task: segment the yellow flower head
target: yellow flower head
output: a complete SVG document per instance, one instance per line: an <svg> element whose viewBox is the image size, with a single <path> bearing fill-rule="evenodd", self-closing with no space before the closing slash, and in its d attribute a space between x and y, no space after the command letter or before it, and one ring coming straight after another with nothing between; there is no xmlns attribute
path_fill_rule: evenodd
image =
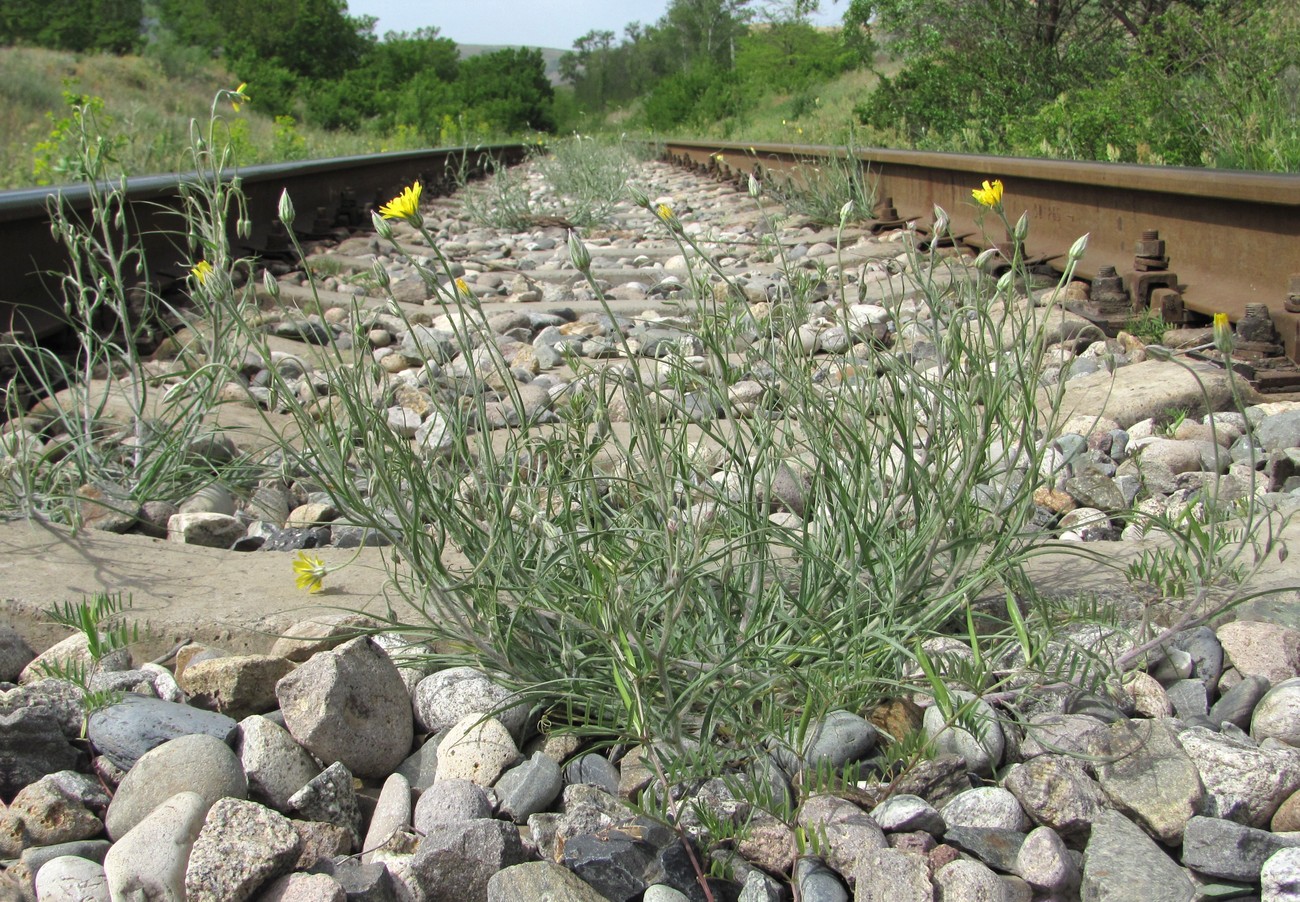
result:
<svg viewBox="0 0 1300 902"><path fill-rule="evenodd" d="M246 94L247 83L241 83L237 89L231 94L230 101L233 108L236 113L240 112L242 103L251 102L251 98Z"/></svg>
<svg viewBox="0 0 1300 902"><path fill-rule="evenodd" d="M469 296L473 294L468 284L463 278L458 277L454 279L454 285L457 295Z"/></svg>
<svg viewBox="0 0 1300 902"><path fill-rule="evenodd" d="M981 188L972 190L972 196L980 205L991 208L1000 205L1003 194L1003 183L999 180L990 181L984 180Z"/></svg>
<svg viewBox="0 0 1300 902"><path fill-rule="evenodd" d="M321 592L323 580L329 572L323 560L317 557L310 556L301 551L293 563L293 569L296 575L296 587L314 593Z"/></svg>
<svg viewBox="0 0 1300 902"><path fill-rule="evenodd" d="M190 270L191 274L200 286L204 285L208 279L212 276L215 271L211 264L205 260L200 260Z"/></svg>
<svg viewBox="0 0 1300 902"><path fill-rule="evenodd" d="M380 207L380 214L387 219L403 220L417 227L421 225L423 221L419 211L419 202L422 190L421 184L417 181L411 186L404 189L400 195Z"/></svg>
<svg viewBox="0 0 1300 902"><path fill-rule="evenodd" d="M671 206L666 203L660 203L655 210L656 216L662 221L669 222L673 219L674 214Z"/></svg>
<svg viewBox="0 0 1300 902"><path fill-rule="evenodd" d="M1233 331L1227 313L1214 313L1213 320L1213 339L1215 347L1224 354L1231 354L1233 347Z"/></svg>

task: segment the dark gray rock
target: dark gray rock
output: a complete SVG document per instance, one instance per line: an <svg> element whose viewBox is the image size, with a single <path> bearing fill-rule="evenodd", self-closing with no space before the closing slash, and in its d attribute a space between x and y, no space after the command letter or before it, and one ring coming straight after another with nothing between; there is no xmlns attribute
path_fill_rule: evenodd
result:
<svg viewBox="0 0 1300 902"><path fill-rule="evenodd" d="M652 847L629 834L614 830L601 834L582 834L565 842L559 862L572 871L602 896L615 902L624 902L642 894L649 884L648 878L656 857Z"/></svg>
<svg viewBox="0 0 1300 902"><path fill-rule="evenodd" d="M822 766L839 768L850 762L864 759L874 748L878 740L878 733L873 725L858 715L843 710L830 712L813 727L805 741L803 751L803 764L811 768Z"/></svg>
<svg viewBox="0 0 1300 902"><path fill-rule="evenodd" d="M1181 649L1190 655L1193 665L1193 675L1204 682L1208 693L1211 698L1216 694L1219 680L1223 670L1223 649L1213 628L1204 626L1179 633L1174 640L1174 647Z"/></svg>
<svg viewBox="0 0 1300 902"><path fill-rule="evenodd" d="M563 784L560 768L554 760L540 751L525 762L505 772L498 780L494 787L499 800L498 810L516 823L526 823L528 817L547 808L560 794Z"/></svg>
<svg viewBox="0 0 1300 902"><path fill-rule="evenodd" d="M1227 722L1243 730L1248 730L1254 710L1258 703L1269 690L1271 684L1267 677L1256 674L1244 678L1221 696L1210 709L1209 718L1213 724L1217 725Z"/></svg>
<svg viewBox="0 0 1300 902"><path fill-rule="evenodd" d="M1138 827L1121 814L1107 810L1096 817L1084 856L1081 898L1084 902L1192 902L1194 891L1191 879L1159 846Z"/></svg>
<svg viewBox="0 0 1300 902"><path fill-rule="evenodd" d="M398 766L395 772L405 777L415 791L422 792L430 787L435 781L437 770L437 756L439 744L444 733L430 737L414 752Z"/></svg>
<svg viewBox="0 0 1300 902"><path fill-rule="evenodd" d="M224 743L230 742L237 727L237 721L224 715L154 698L127 695L116 704L94 712L89 719L87 734L96 749L118 767L129 770L142 755L164 743L182 736L202 734L214 737Z"/></svg>
<svg viewBox="0 0 1300 902"><path fill-rule="evenodd" d="M589 753L578 757L568 763L563 770L564 785L586 784L598 787L613 795L619 792L619 774L617 768L602 755Z"/></svg>
<svg viewBox="0 0 1300 902"><path fill-rule="evenodd" d="M76 767L79 752L68 741L57 713L47 708L33 706L0 713L0 797L11 797L25 786L48 774ZM0 694L19 695L20 689Z"/></svg>
<svg viewBox="0 0 1300 902"><path fill-rule="evenodd" d="M797 861L794 868L794 883L798 890L801 902L848 902L849 895L840 877L822 862L814 858L804 857Z"/></svg>
<svg viewBox="0 0 1300 902"><path fill-rule="evenodd" d="M316 821L334 824L348 831L354 848L360 848L362 839L362 815L350 772L341 762L334 762L289 798L287 804L289 811L299 815L302 820Z"/></svg>
<svg viewBox="0 0 1300 902"><path fill-rule="evenodd" d="M469 902L486 899L488 881L500 870L523 862L525 857L518 830L514 825L498 820L481 819L458 823L434 824L421 841L410 863L412 877L420 891L429 899L451 899Z"/></svg>
<svg viewBox="0 0 1300 902"><path fill-rule="evenodd" d="M1177 716L1185 720L1193 717L1204 716L1208 714L1208 696L1206 684L1201 679L1185 679L1177 681L1166 687L1166 694L1173 705Z"/></svg>
<svg viewBox="0 0 1300 902"><path fill-rule="evenodd" d="M0 626L0 683L16 683L21 672L36 656L35 652L21 635L15 630L7 626Z"/></svg>
<svg viewBox="0 0 1300 902"><path fill-rule="evenodd" d="M99 839L90 839L25 849L20 856L20 862L29 875L35 876L45 863L62 856L73 856L90 860L102 864L111 846L109 840Z"/></svg>
<svg viewBox="0 0 1300 902"><path fill-rule="evenodd" d="M1259 881L1261 868L1272 855L1283 848L1300 848L1300 833L1276 833L1244 826L1232 821L1197 816L1190 819L1184 832L1182 861L1185 866L1201 873L1226 879L1254 883Z"/></svg>
<svg viewBox="0 0 1300 902"><path fill-rule="evenodd" d="M332 876L343 888L346 899L358 902L397 902L401 897L390 872L384 865L377 863L363 863L349 857L338 863L333 870Z"/></svg>
<svg viewBox="0 0 1300 902"><path fill-rule="evenodd" d="M1300 409L1269 415L1256 425L1255 436L1264 449L1270 452L1283 451L1288 448L1300 447Z"/></svg>
<svg viewBox="0 0 1300 902"><path fill-rule="evenodd" d="M999 829L967 827L951 827L944 835L944 842L973 856L991 867L1004 872L1014 872L1017 856L1026 838L1026 834L1015 831Z"/></svg>

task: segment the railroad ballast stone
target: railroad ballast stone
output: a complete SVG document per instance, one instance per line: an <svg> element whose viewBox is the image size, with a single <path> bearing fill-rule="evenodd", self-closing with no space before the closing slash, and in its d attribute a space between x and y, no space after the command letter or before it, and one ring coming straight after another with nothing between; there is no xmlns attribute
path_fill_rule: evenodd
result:
<svg viewBox="0 0 1300 902"><path fill-rule="evenodd" d="M1 771L0 841L27 846L9 872L38 887L70 880L177 898L187 884L197 898L341 898L362 890L374 898L524 899L544 890L562 898L700 898L679 834L639 819L626 802L652 782L638 749L619 757L571 746L557 761L529 745L534 725L491 675L470 670L413 673L384 641L355 637L356 622L305 628L255 668L285 672L272 698L198 690L202 671L132 676L129 654L99 662L106 680L120 679L130 697L90 719L90 741L123 773L110 808L53 789L78 761L79 707L44 717L52 778L39 769ZM781 884L752 863L799 887L804 899L1008 898L1192 899L1195 881L1234 880L1273 899L1295 898L1299 863L1289 833L1300 825L1300 753L1289 716L1300 668L1300 632L1249 620L1190 632L1130 685L1127 710L1101 699L1014 722L1000 705L979 702L980 737L926 717L945 754L889 781L891 797L869 803L850 790L804 797L795 824L818 841L817 857L780 854L792 826L739 805L720 779L677 789L715 819L754 825L756 834L737 844L722 898L778 898ZM625 348L650 365L663 353L694 352L676 312L655 304L686 296L684 262L638 238L616 238L594 248L600 277L642 310L612 317L579 308L592 297L567 261L562 233L497 237L449 215L434 226L465 241L444 244L476 296L533 305L493 314L487 337L514 361L522 412L505 400L476 350L457 347L452 321L405 265L369 240L351 251L368 267L377 260L424 310L414 328L380 310L366 310L368 349L390 374L393 390L375 398L385 422L435 458L451 450L438 405L493 391L484 429L544 419L574 380L565 355L603 357L620 366ZM1045 386L1062 380L1077 415L1060 438L1043 530L1069 540L1142 535L1137 516L1177 514L1205 484L1236 492L1250 475L1251 452L1264 462L1260 498L1282 510L1297 508L1295 406L1255 404L1244 417L1209 409L1181 366L1144 358L1142 347L1089 335L1087 323L1064 316L1058 326L1060 368L1042 375ZM877 302L895 297L902 236L846 235L842 274L829 236L808 230L791 244L791 258L823 260L831 277L855 278L856 304L814 303L806 321L788 323L828 385L852 384L856 342L888 342L920 358L927 352L923 305L911 299L892 313ZM204 516L230 518L264 550L339 544L345 529L305 484L267 484L232 513L210 497ZM856 712L837 712L813 726L799 757L778 749L784 785L809 777L808 758L835 769L864 765L876 749L876 731ZM344 309L325 291L326 315L270 325L302 355L254 364L296 374L313 393L323 386L305 346L345 337ZM738 329L764 324L789 290L770 261L730 248L750 315ZM194 767L210 752L230 784L214 792L197 778L141 801L154 762L177 743L204 747L184 761ZM740 235L755 224L742 195L711 185L692 215ZM782 386L756 373L730 389L732 414L757 416L781 409ZM0 679L38 685L29 650L0 629ZM710 418L719 412L660 385L665 417ZM773 499L787 517L803 518L800 473L793 464ZM655 193L678 198L700 184L675 170L650 166ZM190 512L172 509L178 539L211 541L229 522L186 533ZM41 852L65 847L83 854L40 879ZM98 872L85 838L103 834L117 837ZM235 403L274 403L256 372ZM624 234L646 233L651 220L628 207L617 222ZM1226 381L1209 369L1201 371L1214 407L1227 398ZM354 773L365 796L384 789L372 819L363 818ZM1176 429L1158 420L1172 405L1190 412ZM473 258L514 261L514 273L494 273ZM240 670L241 662L217 650L215 671ZM3 704L17 690L0 685L0 725L13 723ZM242 724L195 706L199 702L244 716ZM1082 507L1098 511L1072 524L1061 517ZM250 847L232 856L232 836ZM37 821L69 829L31 830Z"/></svg>

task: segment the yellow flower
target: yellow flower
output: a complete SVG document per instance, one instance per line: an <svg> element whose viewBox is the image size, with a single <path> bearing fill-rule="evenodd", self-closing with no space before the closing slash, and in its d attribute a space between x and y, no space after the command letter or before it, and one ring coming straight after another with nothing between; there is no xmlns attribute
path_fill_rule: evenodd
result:
<svg viewBox="0 0 1300 902"><path fill-rule="evenodd" d="M1230 355L1233 349L1233 330L1226 313L1214 313L1213 320L1213 339L1215 347L1223 354Z"/></svg>
<svg viewBox="0 0 1300 902"><path fill-rule="evenodd" d="M674 215L671 206L665 203L661 203L656 207L655 212L658 218L665 222L670 222Z"/></svg>
<svg viewBox="0 0 1300 902"><path fill-rule="evenodd" d="M391 219L403 220L417 227L421 225L423 221L419 211L419 202L422 189L421 184L417 181L411 187L405 188L399 196L380 207L380 213L384 218Z"/></svg>
<svg viewBox="0 0 1300 902"><path fill-rule="evenodd" d="M209 279L215 271L211 264L205 260L201 260L191 268L191 274L201 287Z"/></svg>
<svg viewBox="0 0 1300 902"><path fill-rule="evenodd" d="M999 180L989 181L984 179L982 188L972 189L972 195L979 204L986 207L994 207L1000 205L1003 194L1003 183Z"/></svg>
<svg viewBox="0 0 1300 902"><path fill-rule="evenodd" d="M323 560L317 557L309 556L304 552L300 552L293 563L293 569L296 575L296 587L314 593L321 592L323 580L329 572Z"/></svg>
<svg viewBox="0 0 1300 902"><path fill-rule="evenodd" d="M251 98L246 93L247 83L241 83L239 86L231 95L230 101L233 108L236 113L240 112L241 108L241 104L251 102Z"/></svg>
<svg viewBox="0 0 1300 902"><path fill-rule="evenodd" d="M458 277L454 279L454 286L457 294L460 295L469 296L473 294L468 284L463 278Z"/></svg>

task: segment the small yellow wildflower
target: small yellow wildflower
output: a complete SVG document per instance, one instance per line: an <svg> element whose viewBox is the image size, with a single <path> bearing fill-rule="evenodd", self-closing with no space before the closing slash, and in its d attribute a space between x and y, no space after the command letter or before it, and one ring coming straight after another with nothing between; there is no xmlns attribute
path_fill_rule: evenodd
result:
<svg viewBox="0 0 1300 902"><path fill-rule="evenodd" d="M1003 194L1003 183L999 180L990 181L984 180L981 188L972 190L972 197L981 205L987 207L994 207L1000 205Z"/></svg>
<svg viewBox="0 0 1300 902"><path fill-rule="evenodd" d="M666 203L660 203L656 208L655 212L658 218L666 223L671 221L674 216L671 206Z"/></svg>
<svg viewBox="0 0 1300 902"><path fill-rule="evenodd" d="M400 195L380 207L380 212L383 217L389 219L403 220L417 227L423 222L419 212L419 202L422 190L421 184L417 181L411 186L404 189Z"/></svg>
<svg viewBox="0 0 1300 902"><path fill-rule="evenodd" d="M1215 347L1223 354L1230 355L1233 349L1233 331L1227 313L1214 313L1213 320L1213 339Z"/></svg>
<svg viewBox="0 0 1300 902"><path fill-rule="evenodd" d="M247 83L241 83L237 89L232 94L230 100L232 107L236 113L240 112L242 103L251 102L251 98L246 94Z"/></svg>
<svg viewBox="0 0 1300 902"><path fill-rule="evenodd" d="M306 590L314 594L321 591L323 581L329 571L324 562L320 558L308 555L301 551L293 563L293 569L296 575L296 582L297 588Z"/></svg>
<svg viewBox="0 0 1300 902"><path fill-rule="evenodd" d="M190 269L191 274L200 286L204 285L208 279L212 276L215 271L211 264L205 260L201 260Z"/></svg>
<svg viewBox="0 0 1300 902"><path fill-rule="evenodd" d="M473 294L468 284L463 278L458 277L454 279L454 285L457 295L469 296Z"/></svg>

